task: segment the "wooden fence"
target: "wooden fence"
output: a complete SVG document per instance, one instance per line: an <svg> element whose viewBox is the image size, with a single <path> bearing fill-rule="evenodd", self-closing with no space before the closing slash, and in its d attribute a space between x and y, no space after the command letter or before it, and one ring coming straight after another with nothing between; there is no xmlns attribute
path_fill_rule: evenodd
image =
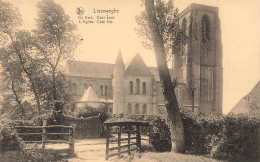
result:
<svg viewBox="0 0 260 162"><path fill-rule="evenodd" d="M76 134L75 138L78 139L83 139L98 138L100 137L102 128L102 123L99 116L96 116L84 118L77 118L69 117L65 116L65 120L64 123L66 123L68 125L73 124L71 123L75 124L75 128Z"/></svg>
<svg viewBox="0 0 260 162"><path fill-rule="evenodd" d="M130 121L132 122L106 122L105 124L107 132L106 133L106 159L107 161L109 157L116 156L116 155L119 156L124 153L126 153L130 154L132 150L133 151L136 150L140 150L141 144L141 140L142 140L140 132L140 128L141 126L145 126L145 127L149 126L149 123L145 122L134 122ZM117 134L117 139L110 140L110 136L113 134ZM115 131L110 131L110 130L113 126L117 126L119 130ZM117 147L111 147L110 149L110 144L115 142L117 143ZM124 133L127 134L127 138L122 138L122 134ZM121 142L123 141L127 141L127 144L123 145L120 144L122 144ZM116 150L118 151L115 153L110 154L110 151L113 151ZM133 127L137 128L135 130L131 130L130 128L134 128ZM131 134L135 134L135 136L131 138ZM123 148L127 148L127 150L122 151ZM136 146L136 148L131 148L131 146ZM135 141L131 143L131 140L135 140ZM123 131L122 127L126 128Z"/></svg>
<svg viewBox="0 0 260 162"><path fill-rule="evenodd" d="M55 125L51 125L47 126L47 122L45 119L43 122L43 126L17 126L15 127L17 131L19 137L21 137L25 143L41 143L42 145L42 149L46 149L45 148L46 143L65 143L69 144L69 148L68 150L69 154L74 154L74 143L75 131L75 127L73 126ZM54 140L51 138L47 138L50 136L56 136L56 139ZM65 130L65 132L59 131L56 130ZM52 129L52 131L51 132L47 131L49 130ZM69 138L64 138L64 136L66 136ZM37 140L32 140L32 139L36 139ZM58 136L58 140L57 138Z"/></svg>

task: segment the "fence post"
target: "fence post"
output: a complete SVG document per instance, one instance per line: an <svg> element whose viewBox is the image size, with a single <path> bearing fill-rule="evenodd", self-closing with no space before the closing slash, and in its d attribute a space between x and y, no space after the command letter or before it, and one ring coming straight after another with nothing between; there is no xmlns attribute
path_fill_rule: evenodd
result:
<svg viewBox="0 0 260 162"><path fill-rule="evenodd" d="M138 123L136 126L137 129L136 136L137 147L140 152L141 150L140 151L141 146L141 141L140 130L140 126Z"/></svg>
<svg viewBox="0 0 260 162"><path fill-rule="evenodd" d="M121 134L122 126L119 127L118 138L118 157L120 157L121 147L120 149L121 141Z"/></svg>
<svg viewBox="0 0 260 162"><path fill-rule="evenodd" d="M45 119L43 120L42 133L42 149L45 149L46 137L46 130L47 120Z"/></svg>
<svg viewBox="0 0 260 162"><path fill-rule="evenodd" d="M70 126L73 128L69 128L69 134L70 132L69 139L69 152L70 154L74 154L74 144L75 130L75 125L71 124Z"/></svg>
<svg viewBox="0 0 260 162"><path fill-rule="evenodd" d="M106 137L106 160L108 160L109 156L109 141L110 131L109 124L107 124Z"/></svg>

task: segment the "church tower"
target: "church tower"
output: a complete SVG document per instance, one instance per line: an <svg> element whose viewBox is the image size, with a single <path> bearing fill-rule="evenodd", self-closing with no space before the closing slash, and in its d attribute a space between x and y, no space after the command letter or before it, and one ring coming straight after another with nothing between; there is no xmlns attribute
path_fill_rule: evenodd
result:
<svg viewBox="0 0 260 162"><path fill-rule="evenodd" d="M218 8L214 7L196 4L192 4L179 14L179 23L182 29L188 37L187 43L181 47L179 52L173 54L173 68L177 73L179 80L186 84L186 97L185 105L191 105L194 98L194 105L198 105L199 111L206 112L222 112L223 79L222 56L222 50L221 35L220 22L218 14ZM194 91L194 97L191 92L192 88Z"/></svg>
<svg viewBox="0 0 260 162"><path fill-rule="evenodd" d="M121 51L119 51L115 64L114 69L114 77L112 81L113 91L113 101L114 99L113 106L113 114L119 114L123 113L124 109L125 98L124 89L124 77L125 67L122 56Z"/></svg>

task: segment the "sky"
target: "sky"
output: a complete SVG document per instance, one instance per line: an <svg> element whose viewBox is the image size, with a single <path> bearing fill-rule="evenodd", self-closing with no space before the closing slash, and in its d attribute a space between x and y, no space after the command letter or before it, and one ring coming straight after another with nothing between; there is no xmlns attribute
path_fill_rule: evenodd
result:
<svg viewBox="0 0 260 162"><path fill-rule="evenodd" d="M75 60L110 63L114 63L119 50L121 50L125 62L133 57L136 53L140 53L145 62L148 66L156 66L156 62L154 52L143 47L141 43L141 39L134 30L137 26L134 16L138 15L143 8L141 6L141 0L55 0L56 3L61 5L66 13L74 22L78 27L78 31L81 35L83 39L75 54ZM260 79L260 0L175 0L173 5L181 11L192 3L202 4L217 7L219 8L219 15L221 22L223 53L223 113L226 114L241 98L247 94ZM38 0L2 0L9 2L19 9L23 20L23 27L26 29L33 29L35 26L35 21L37 10L36 4ZM93 13L99 10L119 10L119 13L109 14L109 16L114 16L113 23L102 23L88 24L80 22L75 10L79 7L84 8L84 16L94 17L96 20L96 16L106 16L106 14Z"/></svg>

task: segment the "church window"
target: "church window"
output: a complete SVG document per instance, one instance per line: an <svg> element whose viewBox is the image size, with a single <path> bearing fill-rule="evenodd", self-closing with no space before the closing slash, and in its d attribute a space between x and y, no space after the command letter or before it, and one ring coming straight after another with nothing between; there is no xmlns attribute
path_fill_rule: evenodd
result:
<svg viewBox="0 0 260 162"><path fill-rule="evenodd" d="M132 114L132 107L130 103L128 103L127 108L127 114Z"/></svg>
<svg viewBox="0 0 260 162"><path fill-rule="evenodd" d="M72 85L72 94L76 94L77 93L76 88L76 84L74 82Z"/></svg>
<svg viewBox="0 0 260 162"><path fill-rule="evenodd" d="M147 83L143 82L143 93L145 96L146 92L146 84Z"/></svg>
<svg viewBox="0 0 260 162"><path fill-rule="evenodd" d="M210 37L209 24L209 19L207 15L204 15L202 18L201 30L202 42L202 43L206 43L210 38L209 35Z"/></svg>
<svg viewBox="0 0 260 162"><path fill-rule="evenodd" d="M200 86L200 96L202 101L208 101L208 94L209 96L208 91L209 90L208 87L209 89L208 84L208 79L206 77L206 69L202 67L201 70L201 77L200 81L201 79L200 83L201 81Z"/></svg>
<svg viewBox="0 0 260 162"><path fill-rule="evenodd" d="M105 89L105 96L108 96L108 86L106 84Z"/></svg>
<svg viewBox="0 0 260 162"><path fill-rule="evenodd" d="M137 94L140 94L140 80L138 79L136 79L136 83L137 89L136 87L137 91Z"/></svg>
<svg viewBox="0 0 260 162"><path fill-rule="evenodd" d="M147 115L147 105L145 104L144 103L142 113L143 115Z"/></svg>
<svg viewBox="0 0 260 162"><path fill-rule="evenodd" d="M100 93L102 97L103 95L103 85L101 85L100 88Z"/></svg>
<svg viewBox="0 0 260 162"><path fill-rule="evenodd" d="M130 81L129 88L130 94L133 94L133 83L134 82Z"/></svg>
<svg viewBox="0 0 260 162"><path fill-rule="evenodd" d="M202 45L201 52L201 65L209 65L209 61L210 59L209 58L208 49L207 45Z"/></svg>
<svg viewBox="0 0 260 162"><path fill-rule="evenodd" d="M139 104L135 104L135 109L134 114L137 114L138 116L139 112Z"/></svg>

